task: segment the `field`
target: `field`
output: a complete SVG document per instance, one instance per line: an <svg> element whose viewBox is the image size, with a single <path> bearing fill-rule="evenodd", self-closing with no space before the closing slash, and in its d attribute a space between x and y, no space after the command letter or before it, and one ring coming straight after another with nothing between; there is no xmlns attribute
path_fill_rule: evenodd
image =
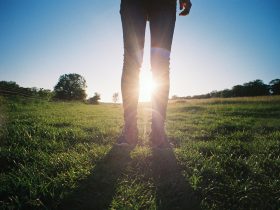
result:
<svg viewBox="0 0 280 210"><path fill-rule="evenodd" d="M153 150L148 146L148 138L150 130L150 104L139 105L139 145L132 150L112 146L121 132L123 122L121 105L113 104L90 105L71 102L49 102L37 100L11 99L0 98L0 209L7 209L193 209L280 209L280 96L267 97L178 101L169 104L166 128L169 140L174 145L173 149Z"/></svg>

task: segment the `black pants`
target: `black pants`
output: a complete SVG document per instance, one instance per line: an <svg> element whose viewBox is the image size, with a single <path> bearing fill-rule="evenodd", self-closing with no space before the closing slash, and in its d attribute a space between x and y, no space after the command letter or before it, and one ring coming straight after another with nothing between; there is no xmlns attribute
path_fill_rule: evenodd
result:
<svg viewBox="0 0 280 210"><path fill-rule="evenodd" d="M124 111L125 123L128 124L132 124L136 123L137 106L138 102L139 76L139 72L142 64L145 38L145 32L147 20L150 22L151 42L151 64L154 81L156 82L156 89L153 94L152 100L153 112L153 124L160 123L160 124L164 123L169 91L169 74L170 54L176 18L176 0L122 0L120 12L121 16L123 30L124 56L123 68L121 85Z"/></svg>

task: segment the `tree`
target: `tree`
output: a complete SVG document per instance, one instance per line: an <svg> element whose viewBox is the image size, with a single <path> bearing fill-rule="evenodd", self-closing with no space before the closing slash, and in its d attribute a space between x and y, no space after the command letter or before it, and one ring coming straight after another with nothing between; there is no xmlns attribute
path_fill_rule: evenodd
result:
<svg viewBox="0 0 280 210"><path fill-rule="evenodd" d="M54 89L55 98L63 100L83 100L86 98L86 94L85 90L87 86L86 85L86 80L82 76L78 74L73 73L71 74L65 74L61 76L60 77L58 82Z"/></svg>
<svg viewBox="0 0 280 210"><path fill-rule="evenodd" d="M53 96L53 92L50 90L41 88L37 91L37 95L42 98L44 98L48 100L50 100Z"/></svg>
<svg viewBox="0 0 280 210"><path fill-rule="evenodd" d="M264 84L262 80L256 79L258 80L251 81L247 83L244 83L245 96L260 96L269 95L269 86L265 84Z"/></svg>
<svg viewBox="0 0 280 210"><path fill-rule="evenodd" d="M244 86L240 85L235 85L234 87L233 85L232 91L233 97L239 97L246 96L246 95L245 91Z"/></svg>
<svg viewBox="0 0 280 210"><path fill-rule="evenodd" d="M275 79L271 81L270 80L269 86L270 84L270 91L271 91L273 95L280 95L280 79Z"/></svg>
<svg viewBox="0 0 280 210"><path fill-rule="evenodd" d="M221 91L220 96L220 97L227 98L232 97L233 93L232 95L232 90L226 89L225 89Z"/></svg>
<svg viewBox="0 0 280 210"><path fill-rule="evenodd" d="M113 94L112 99L115 104L119 99L119 93L117 92Z"/></svg>
<svg viewBox="0 0 280 210"><path fill-rule="evenodd" d="M177 100L179 97L177 95L173 95L171 98L171 100Z"/></svg>
<svg viewBox="0 0 280 210"><path fill-rule="evenodd" d="M88 99L88 103L93 104L99 104L99 99L100 101L101 97L99 93L95 92L94 96Z"/></svg>
<svg viewBox="0 0 280 210"><path fill-rule="evenodd" d="M0 81L0 95L9 96L19 96L23 97L28 98L36 97L38 92L38 89L35 87L31 88L27 88L21 87L15 82L11 81L7 82L8 81Z"/></svg>
<svg viewBox="0 0 280 210"><path fill-rule="evenodd" d="M7 82L9 81L0 81L0 95L8 96L13 95L19 95L17 94L21 92L20 90L20 86L15 82L11 81Z"/></svg>

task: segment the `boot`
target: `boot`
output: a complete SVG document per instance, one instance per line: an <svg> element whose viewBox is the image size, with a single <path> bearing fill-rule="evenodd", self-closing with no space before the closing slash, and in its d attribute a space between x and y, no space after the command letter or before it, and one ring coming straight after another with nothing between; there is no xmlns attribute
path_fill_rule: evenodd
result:
<svg viewBox="0 0 280 210"><path fill-rule="evenodd" d="M151 133L150 138L151 136L151 142L153 147L164 147L168 146L168 143L165 131L165 123L167 106L168 102L169 92L169 71L164 71L166 72L157 73L153 73L153 77L157 87L156 88L153 93L152 100L152 118Z"/></svg>
<svg viewBox="0 0 280 210"><path fill-rule="evenodd" d="M122 82L121 86L123 103L124 117L124 127L121 135L117 142L117 144L122 145L130 145L135 146L137 143L138 139L137 118L137 111L139 92L139 71L126 71L124 70L122 74Z"/></svg>

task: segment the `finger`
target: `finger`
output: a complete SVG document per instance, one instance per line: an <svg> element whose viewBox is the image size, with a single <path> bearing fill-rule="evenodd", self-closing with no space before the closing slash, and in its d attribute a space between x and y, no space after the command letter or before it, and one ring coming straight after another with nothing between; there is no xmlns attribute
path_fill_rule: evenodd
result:
<svg viewBox="0 0 280 210"><path fill-rule="evenodd" d="M189 14L189 10L188 9L184 9L180 14L179 12L179 16L185 16Z"/></svg>
<svg viewBox="0 0 280 210"><path fill-rule="evenodd" d="M184 10L178 15L183 16L184 16L188 15L192 6L191 2L190 1L188 5L186 2L183 6L184 6Z"/></svg>

